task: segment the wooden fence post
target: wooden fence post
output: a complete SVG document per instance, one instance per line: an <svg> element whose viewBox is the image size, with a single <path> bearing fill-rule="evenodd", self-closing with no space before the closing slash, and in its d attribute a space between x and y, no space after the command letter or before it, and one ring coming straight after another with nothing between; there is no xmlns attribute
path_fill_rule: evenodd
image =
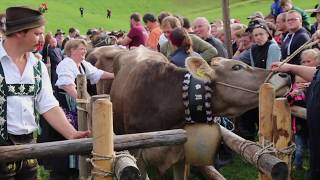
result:
<svg viewBox="0 0 320 180"><path fill-rule="evenodd" d="M87 92L87 80L85 75L81 74L77 76L77 106L78 126L78 130L83 131L84 131L88 130L87 119L87 111L86 113L87 108L86 108L88 100L90 97ZM79 179L82 180L87 180L90 174L90 169L89 165L86 161L86 159L90 156L86 155L80 155L79 158Z"/></svg>
<svg viewBox="0 0 320 180"><path fill-rule="evenodd" d="M263 146L267 146L266 142L267 140L270 144L272 141L272 137L273 135L272 130L273 128L272 121L273 105L275 97L275 91L271 83L265 83L260 87L259 94L259 143ZM261 172L259 174L259 180L268 180L269 178Z"/></svg>
<svg viewBox="0 0 320 180"><path fill-rule="evenodd" d="M110 99L110 95L104 94L99 94L101 95L97 95L91 96L90 101L90 102L87 107L88 114L87 117L87 122L88 128L91 132L92 130L92 119L93 103L98 99L105 98Z"/></svg>
<svg viewBox="0 0 320 180"><path fill-rule="evenodd" d="M289 104L286 98L279 98L275 100L274 105L274 111L273 126L274 124L273 141L274 145L277 150L285 149L289 147L292 143L292 133L291 118L291 114ZM284 154L280 154L277 158L281 159L287 163L288 167L288 180L292 179L291 178L291 161L292 155L291 153L288 153Z"/></svg>
<svg viewBox="0 0 320 180"><path fill-rule="evenodd" d="M92 121L93 129L93 136L94 140L93 147L93 156L92 160L95 165L93 165L93 169L92 174L95 180L112 180L114 176L104 176L108 172L113 173L113 159L114 155L113 132L113 127L112 108L112 104L109 99L99 99L94 102L93 107L93 123Z"/></svg>

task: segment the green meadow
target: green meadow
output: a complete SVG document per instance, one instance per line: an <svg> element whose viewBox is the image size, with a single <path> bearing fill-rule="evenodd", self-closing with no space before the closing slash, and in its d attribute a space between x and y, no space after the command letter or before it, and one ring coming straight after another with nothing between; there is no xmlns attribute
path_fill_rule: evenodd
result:
<svg viewBox="0 0 320 180"><path fill-rule="evenodd" d="M54 32L58 29L63 29L66 33L70 27L78 28L81 32L84 35L89 28L102 28L109 31L114 30L123 30L128 31L129 27L129 17L131 13L136 12L143 14L147 12L158 14L162 11L166 11L189 18L191 21L195 18L200 16L207 17L209 21L222 19L222 4L221 0L1 0L0 7L0 12L4 12L7 7L18 5L27 5L37 9L41 3L47 3L49 10L44 14L47 20L46 31L50 31ZM272 0L230 0L230 18L239 19L242 23L247 24L247 17L255 11L262 11L265 15L269 13ZM258 172L256 168L243 160L239 156L235 156L234 162L226 166L221 169L221 173L229 180L254 180L258 179ZM319 0L293 0L294 4L303 9L312 9ZM293 178L299 180L307 179L307 173L304 169L303 171L293 171ZM44 180L48 178L48 172L42 169L39 172L39 179ZM112 12L111 20L106 18L106 10L111 8ZM79 8L84 7L84 17L81 19ZM170 172L165 179L172 179L172 175ZM197 180L200 178L192 177L190 179ZM315 19L310 19L312 23ZM308 169L307 165L305 168Z"/></svg>
<svg viewBox="0 0 320 180"><path fill-rule="evenodd" d="M13 0L1 0L0 7L0 12L3 12L7 7L17 5L27 5L37 9L44 2L48 4L48 10L45 14L47 21L47 31L55 32L59 28L67 32L70 27L78 28L83 35L90 28L102 28L109 31L121 29L127 31L129 28L129 17L131 13L136 12L143 14L147 12L158 14L162 11L168 11L188 18L192 20L196 17L202 16L207 17L210 21L222 18L222 4L221 0ZM269 13L272 0L229 0L230 6L230 17L233 18L240 19L242 23L247 23L246 17L258 10L265 14ZM296 5L305 9L311 9L319 0L293 0ZM111 20L106 18L106 10L111 8L112 12ZM81 5L84 9L84 17L81 19L79 9Z"/></svg>

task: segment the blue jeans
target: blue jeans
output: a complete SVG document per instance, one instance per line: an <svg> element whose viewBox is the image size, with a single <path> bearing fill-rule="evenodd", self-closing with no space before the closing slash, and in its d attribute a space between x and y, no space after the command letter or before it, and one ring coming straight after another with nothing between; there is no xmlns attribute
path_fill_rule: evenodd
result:
<svg viewBox="0 0 320 180"><path fill-rule="evenodd" d="M303 163L303 159L304 149L307 147L305 147L307 142L305 141L307 141L305 136L304 135L296 134L295 137L296 150L295 153L294 164L296 167L297 168L302 168Z"/></svg>

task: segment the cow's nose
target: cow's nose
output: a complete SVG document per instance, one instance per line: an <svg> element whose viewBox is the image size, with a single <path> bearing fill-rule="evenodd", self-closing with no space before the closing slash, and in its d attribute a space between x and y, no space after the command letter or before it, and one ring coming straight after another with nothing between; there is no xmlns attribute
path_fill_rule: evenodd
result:
<svg viewBox="0 0 320 180"><path fill-rule="evenodd" d="M279 73L279 76L282 78L288 78L290 76L288 74L284 73Z"/></svg>

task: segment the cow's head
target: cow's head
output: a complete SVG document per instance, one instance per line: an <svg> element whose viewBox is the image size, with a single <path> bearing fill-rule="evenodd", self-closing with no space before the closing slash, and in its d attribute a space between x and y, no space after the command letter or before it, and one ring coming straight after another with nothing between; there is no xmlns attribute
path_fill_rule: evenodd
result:
<svg viewBox="0 0 320 180"><path fill-rule="evenodd" d="M189 57L186 61L186 66L189 72L197 79L207 82L211 82L211 87L214 91L212 100L213 106L213 111L216 115L220 115L232 117L237 116L244 112L257 106L258 104L258 91L260 86L266 79L271 72L268 70L251 67L240 61L221 58L215 58L212 60L210 65L203 59L196 57ZM281 96L288 92L290 85L290 75L275 73L268 81L275 87L276 95Z"/></svg>

